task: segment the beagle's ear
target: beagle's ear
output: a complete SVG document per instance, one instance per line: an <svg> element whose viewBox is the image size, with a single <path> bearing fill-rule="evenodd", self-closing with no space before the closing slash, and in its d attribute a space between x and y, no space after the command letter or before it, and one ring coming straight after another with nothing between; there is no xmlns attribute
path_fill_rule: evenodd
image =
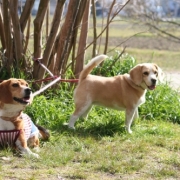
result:
<svg viewBox="0 0 180 180"><path fill-rule="evenodd" d="M153 65L156 67L156 68L158 72L158 78L160 82L162 82L164 78L164 74L161 68L156 64Z"/></svg>
<svg viewBox="0 0 180 180"><path fill-rule="evenodd" d="M136 65L135 67L131 69L129 73L130 75L130 77L132 80L136 85L140 85L142 82L142 65Z"/></svg>
<svg viewBox="0 0 180 180"><path fill-rule="evenodd" d="M12 95L9 88L10 82L11 81L6 80L1 83L0 84L0 101L4 103L12 103L13 99L12 100Z"/></svg>

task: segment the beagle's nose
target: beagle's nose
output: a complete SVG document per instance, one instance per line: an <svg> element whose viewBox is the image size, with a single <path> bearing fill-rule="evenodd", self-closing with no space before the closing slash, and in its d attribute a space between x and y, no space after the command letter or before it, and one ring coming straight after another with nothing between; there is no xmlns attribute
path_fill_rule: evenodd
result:
<svg viewBox="0 0 180 180"><path fill-rule="evenodd" d="M25 91L26 96L27 95L31 95L30 94L32 90L30 88L26 88Z"/></svg>
<svg viewBox="0 0 180 180"><path fill-rule="evenodd" d="M155 79L151 79L153 85L155 85L157 80Z"/></svg>

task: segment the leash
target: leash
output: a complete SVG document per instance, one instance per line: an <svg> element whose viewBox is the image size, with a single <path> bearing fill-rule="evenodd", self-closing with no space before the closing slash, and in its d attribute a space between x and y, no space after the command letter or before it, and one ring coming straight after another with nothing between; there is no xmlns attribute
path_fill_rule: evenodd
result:
<svg viewBox="0 0 180 180"><path fill-rule="evenodd" d="M44 82L48 81L58 78L58 76L54 76L54 77L45 78L40 80L36 80L32 82L34 83ZM63 82L77 82L80 80L78 79L61 79L58 81Z"/></svg>
<svg viewBox="0 0 180 180"><path fill-rule="evenodd" d="M59 81L64 82L78 82L78 79L71 79L65 80L67 79L61 79L61 77L55 76L53 74L45 65L41 63L42 58L34 58L34 61L39 63L39 65L43 68L49 73L51 77L40 80L33 81L35 82L39 82L53 80L52 82L46 85L42 88L34 93L33 92L33 97L41 93L53 85Z"/></svg>
<svg viewBox="0 0 180 180"><path fill-rule="evenodd" d="M39 80L35 80L34 82L38 82L47 81L54 79L59 78L58 76L54 75L53 74L45 65L41 63L41 60L44 58L34 58L34 61L38 63L39 63L39 65L43 68L49 73L51 77ZM78 82L78 79L61 79L58 81L65 82Z"/></svg>
<svg viewBox="0 0 180 180"><path fill-rule="evenodd" d="M39 63L39 65L45 69L50 75L52 77L54 77L53 73L43 64L42 64L40 60L44 59L42 58L34 58L34 61Z"/></svg>

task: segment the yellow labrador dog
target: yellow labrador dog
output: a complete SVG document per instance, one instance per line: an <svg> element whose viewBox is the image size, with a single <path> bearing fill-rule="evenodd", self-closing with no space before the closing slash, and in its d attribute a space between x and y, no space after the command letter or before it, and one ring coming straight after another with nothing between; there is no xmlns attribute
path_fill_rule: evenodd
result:
<svg viewBox="0 0 180 180"><path fill-rule="evenodd" d="M80 75L79 82L74 92L75 110L70 119L68 124L69 128L74 128L75 121L80 117L86 117L93 104L94 105L99 105L120 110L125 110L126 115L126 119L125 123L126 129L129 133L132 133L131 129L131 125L134 119L138 118L138 107L145 102L145 95L147 90L154 90L156 86L158 80L162 75L162 71L156 64L150 63L146 63L140 64L136 66L130 70L129 74L120 75L113 77L104 77L92 75L89 74L93 68L102 62L102 61L108 57L105 55L99 55L91 60L85 67L82 71Z"/></svg>

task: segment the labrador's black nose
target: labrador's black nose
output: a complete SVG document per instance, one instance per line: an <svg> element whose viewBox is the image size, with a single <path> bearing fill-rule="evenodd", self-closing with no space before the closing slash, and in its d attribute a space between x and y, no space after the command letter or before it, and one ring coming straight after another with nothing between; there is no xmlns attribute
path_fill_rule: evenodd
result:
<svg viewBox="0 0 180 180"><path fill-rule="evenodd" d="M157 80L155 79L151 79L153 85L155 85Z"/></svg>

